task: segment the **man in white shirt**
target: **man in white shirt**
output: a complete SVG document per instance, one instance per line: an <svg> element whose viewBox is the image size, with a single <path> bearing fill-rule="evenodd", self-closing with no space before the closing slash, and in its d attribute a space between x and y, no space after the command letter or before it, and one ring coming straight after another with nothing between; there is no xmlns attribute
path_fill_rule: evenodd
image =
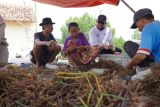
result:
<svg viewBox="0 0 160 107"><path fill-rule="evenodd" d="M96 25L90 30L89 35L89 42L91 46L98 46L100 50L100 54L114 54L116 51L121 53L122 52L121 49L115 48L114 41L113 43L112 33L111 29L106 26L107 25L106 20L107 19L105 15L99 15L97 21Z"/></svg>

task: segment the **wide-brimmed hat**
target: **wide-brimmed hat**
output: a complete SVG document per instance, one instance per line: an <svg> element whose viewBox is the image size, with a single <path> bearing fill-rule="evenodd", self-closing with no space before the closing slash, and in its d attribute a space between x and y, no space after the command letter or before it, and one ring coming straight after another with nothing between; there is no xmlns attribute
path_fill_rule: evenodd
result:
<svg viewBox="0 0 160 107"><path fill-rule="evenodd" d="M39 24L39 26L45 25L48 24L55 24L55 22L52 22L52 19L48 17L42 19L42 23Z"/></svg>
<svg viewBox="0 0 160 107"><path fill-rule="evenodd" d="M138 20L147 15L152 14L152 11L151 10L147 8L142 8L144 9L141 9L135 12L134 15L133 19L133 23L131 27L133 29L137 28L136 23Z"/></svg>

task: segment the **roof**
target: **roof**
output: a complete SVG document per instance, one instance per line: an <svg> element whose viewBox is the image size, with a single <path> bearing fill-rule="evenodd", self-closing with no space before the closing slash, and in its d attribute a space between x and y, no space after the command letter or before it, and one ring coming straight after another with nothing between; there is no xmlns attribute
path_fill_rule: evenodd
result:
<svg viewBox="0 0 160 107"><path fill-rule="evenodd" d="M2 4L1 2L0 7L0 15L7 21L13 21L28 22L34 22L36 18L35 17L34 12L32 8L33 7L21 5L7 4Z"/></svg>
<svg viewBox="0 0 160 107"><path fill-rule="evenodd" d="M34 1L47 4L54 5L62 7L68 7L66 8L71 7L90 7L99 5L103 4L107 4L118 5L119 4L119 0L32 0Z"/></svg>

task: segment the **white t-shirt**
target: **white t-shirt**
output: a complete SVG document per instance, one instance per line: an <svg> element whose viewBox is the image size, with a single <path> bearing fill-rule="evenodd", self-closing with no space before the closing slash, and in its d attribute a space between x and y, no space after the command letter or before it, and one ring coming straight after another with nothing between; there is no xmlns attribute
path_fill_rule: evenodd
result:
<svg viewBox="0 0 160 107"><path fill-rule="evenodd" d="M113 50L115 50L115 46L113 42L112 33L111 29L107 27L106 27L102 30L100 30L96 27L98 26L95 26L90 30L89 35L89 42L91 46L98 45L102 46L103 45L108 44L113 46L112 49Z"/></svg>

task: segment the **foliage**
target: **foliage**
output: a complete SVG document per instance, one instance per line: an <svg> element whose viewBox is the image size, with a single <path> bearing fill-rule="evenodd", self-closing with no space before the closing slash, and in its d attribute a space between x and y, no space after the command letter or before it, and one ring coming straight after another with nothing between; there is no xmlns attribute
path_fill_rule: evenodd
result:
<svg viewBox="0 0 160 107"><path fill-rule="evenodd" d="M123 46L125 41L122 36L118 37L116 37L116 29L114 27L113 29L110 22L107 22L107 26L112 30L112 35L114 43L117 48L119 48L124 52Z"/></svg>
<svg viewBox="0 0 160 107"><path fill-rule="evenodd" d="M115 46L119 48L124 52L123 46L125 41L121 35L119 38L114 38L114 40Z"/></svg>
<svg viewBox="0 0 160 107"><path fill-rule="evenodd" d="M96 22L96 18L92 16L87 13L84 13L82 16L78 17L71 17L68 19L66 21L65 25L64 25L60 28L62 33L62 39L58 41L59 43L63 44L65 39L66 39L69 34L68 33L68 29L67 27L70 22L77 22L79 25L80 31L84 33L86 36L88 40L89 34L90 29L94 26ZM114 41L114 42L116 46L117 47L123 50L123 45L125 41L124 40L121 36L119 38L115 37L116 33L116 29L114 27L113 29L110 22L107 22L107 26L112 30L112 34Z"/></svg>
<svg viewBox="0 0 160 107"><path fill-rule="evenodd" d="M61 39L60 43L64 43L64 41L68 35L68 28L67 27L70 22L77 22L79 26L81 32L82 32L86 35L87 39L89 35L89 31L95 24L96 20L97 19L87 13L84 13L82 16L78 17L71 17L68 19L66 21L65 25L64 25L60 28L62 33L62 41Z"/></svg>
<svg viewBox="0 0 160 107"><path fill-rule="evenodd" d="M136 40L140 40L140 33L137 28L136 31L135 29L132 35L131 34L132 39Z"/></svg>

